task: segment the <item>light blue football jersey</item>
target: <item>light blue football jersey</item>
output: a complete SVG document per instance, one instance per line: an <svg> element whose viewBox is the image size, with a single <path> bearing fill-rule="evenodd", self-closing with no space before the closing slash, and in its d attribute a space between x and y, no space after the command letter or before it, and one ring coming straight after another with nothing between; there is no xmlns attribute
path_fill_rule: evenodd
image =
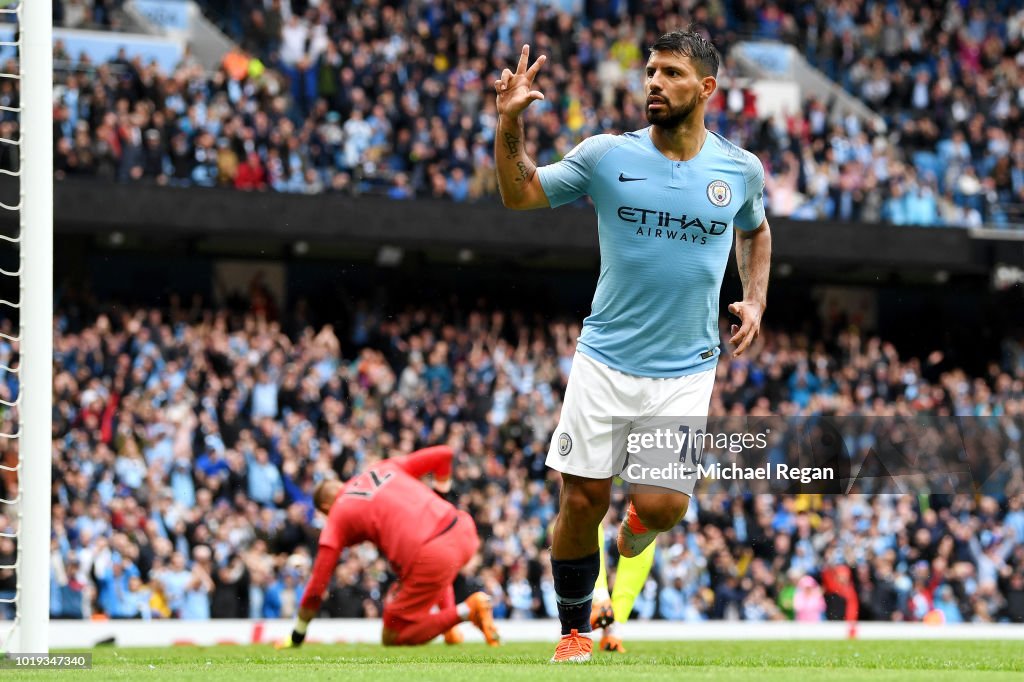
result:
<svg viewBox="0 0 1024 682"><path fill-rule="evenodd" d="M650 377L672 377L696 373L714 367L720 354L718 324L720 289L734 236L732 229L755 230L765 218L763 203L764 171L758 158L710 131L699 154L689 161L671 161L653 145L649 128L620 135L600 134L584 140L559 162L538 169L540 182L552 208L589 194L598 215L601 267L590 315L585 319L577 349L597 360L627 374Z"/></svg>

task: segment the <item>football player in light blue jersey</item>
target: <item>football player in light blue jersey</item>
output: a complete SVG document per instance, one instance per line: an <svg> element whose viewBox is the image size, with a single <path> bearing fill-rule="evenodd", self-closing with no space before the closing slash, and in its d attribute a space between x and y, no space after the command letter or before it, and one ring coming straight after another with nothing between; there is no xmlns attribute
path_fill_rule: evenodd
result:
<svg viewBox="0 0 1024 682"><path fill-rule="evenodd" d="M651 419L669 416L701 420L697 426L705 425L719 351L718 319L720 286L734 240L744 299L728 306L740 323L732 326L733 355L741 355L757 337L766 299L772 241L763 206L764 170L756 157L704 128L704 108L716 89L719 54L707 40L691 30L664 34L652 47L646 70L646 114L650 127L620 135L597 135L583 141L560 162L538 169L525 152L522 113L532 101L545 98L532 84L546 57L529 66L529 45L524 47L515 73L506 68L495 85L499 118L495 147L498 180L504 205L516 209L556 207L588 194L597 211L602 265L590 315L584 320L559 421L546 463L563 474L560 507L553 527L552 564L563 637L552 661L586 661L591 654L589 613L599 565L597 528L608 507L613 476L619 475L631 485L626 514L619 529L618 546L622 557L634 557L683 517L694 489L696 468L677 467L681 477L671 480L644 473L699 461L699 453L659 446L626 455L622 444L642 432Z"/></svg>

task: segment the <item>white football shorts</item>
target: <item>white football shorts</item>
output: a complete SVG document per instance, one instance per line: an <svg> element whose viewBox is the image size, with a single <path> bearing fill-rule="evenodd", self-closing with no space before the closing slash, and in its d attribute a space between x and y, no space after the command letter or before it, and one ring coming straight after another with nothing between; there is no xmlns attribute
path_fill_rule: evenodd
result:
<svg viewBox="0 0 1024 682"><path fill-rule="evenodd" d="M558 426L554 431L546 462L547 466L563 473L597 479L619 476L628 483L641 483L692 494L697 480L696 471L702 455L697 445L706 426L709 406L715 379L715 368L685 376L665 378L640 377L615 370L583 353L575 353Z"/></svg>

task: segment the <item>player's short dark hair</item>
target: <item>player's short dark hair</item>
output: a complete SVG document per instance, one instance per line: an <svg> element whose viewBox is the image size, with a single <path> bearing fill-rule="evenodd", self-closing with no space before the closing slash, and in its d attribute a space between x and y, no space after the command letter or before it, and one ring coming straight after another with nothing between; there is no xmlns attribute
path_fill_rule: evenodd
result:
<svg viewBox="0 0 1024 682"><path fill-rule="evenodd" d="M319 510L323 507L330 507L334 500L333 499L328 487L328 484L334 480L333 478L322 481L316 485L313 495L314 507Z"/></svg>
<svg viewBox="0 0 1024 682"><path fill-rule="evenodd" d="M688 29L673 31L662 35L651 47L651 52L670 52L690 59L703 77L710 76L717 77L720 61L720 56L716 48L705 38L692 27Z"/></svg>

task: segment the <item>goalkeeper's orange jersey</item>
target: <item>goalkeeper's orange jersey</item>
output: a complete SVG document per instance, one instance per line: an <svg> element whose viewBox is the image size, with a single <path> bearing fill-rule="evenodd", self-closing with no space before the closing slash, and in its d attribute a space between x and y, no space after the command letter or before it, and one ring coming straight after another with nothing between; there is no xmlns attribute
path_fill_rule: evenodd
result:
<svg viewBox="0 0 1024 682"><path fill-rule="evenodd" d="M418 479L430 473L438 480L447 480L451 472L452 450L446 446L437 446L417 451L409 455L378 462L346 483L330 509L326 523L320 535L318 552L312 575L303 597L302 606L317 609L343 548L366 541L372 542L383 553L399 576L410 566L422 546L450 526L456 517L456 509Z"/></svg>

